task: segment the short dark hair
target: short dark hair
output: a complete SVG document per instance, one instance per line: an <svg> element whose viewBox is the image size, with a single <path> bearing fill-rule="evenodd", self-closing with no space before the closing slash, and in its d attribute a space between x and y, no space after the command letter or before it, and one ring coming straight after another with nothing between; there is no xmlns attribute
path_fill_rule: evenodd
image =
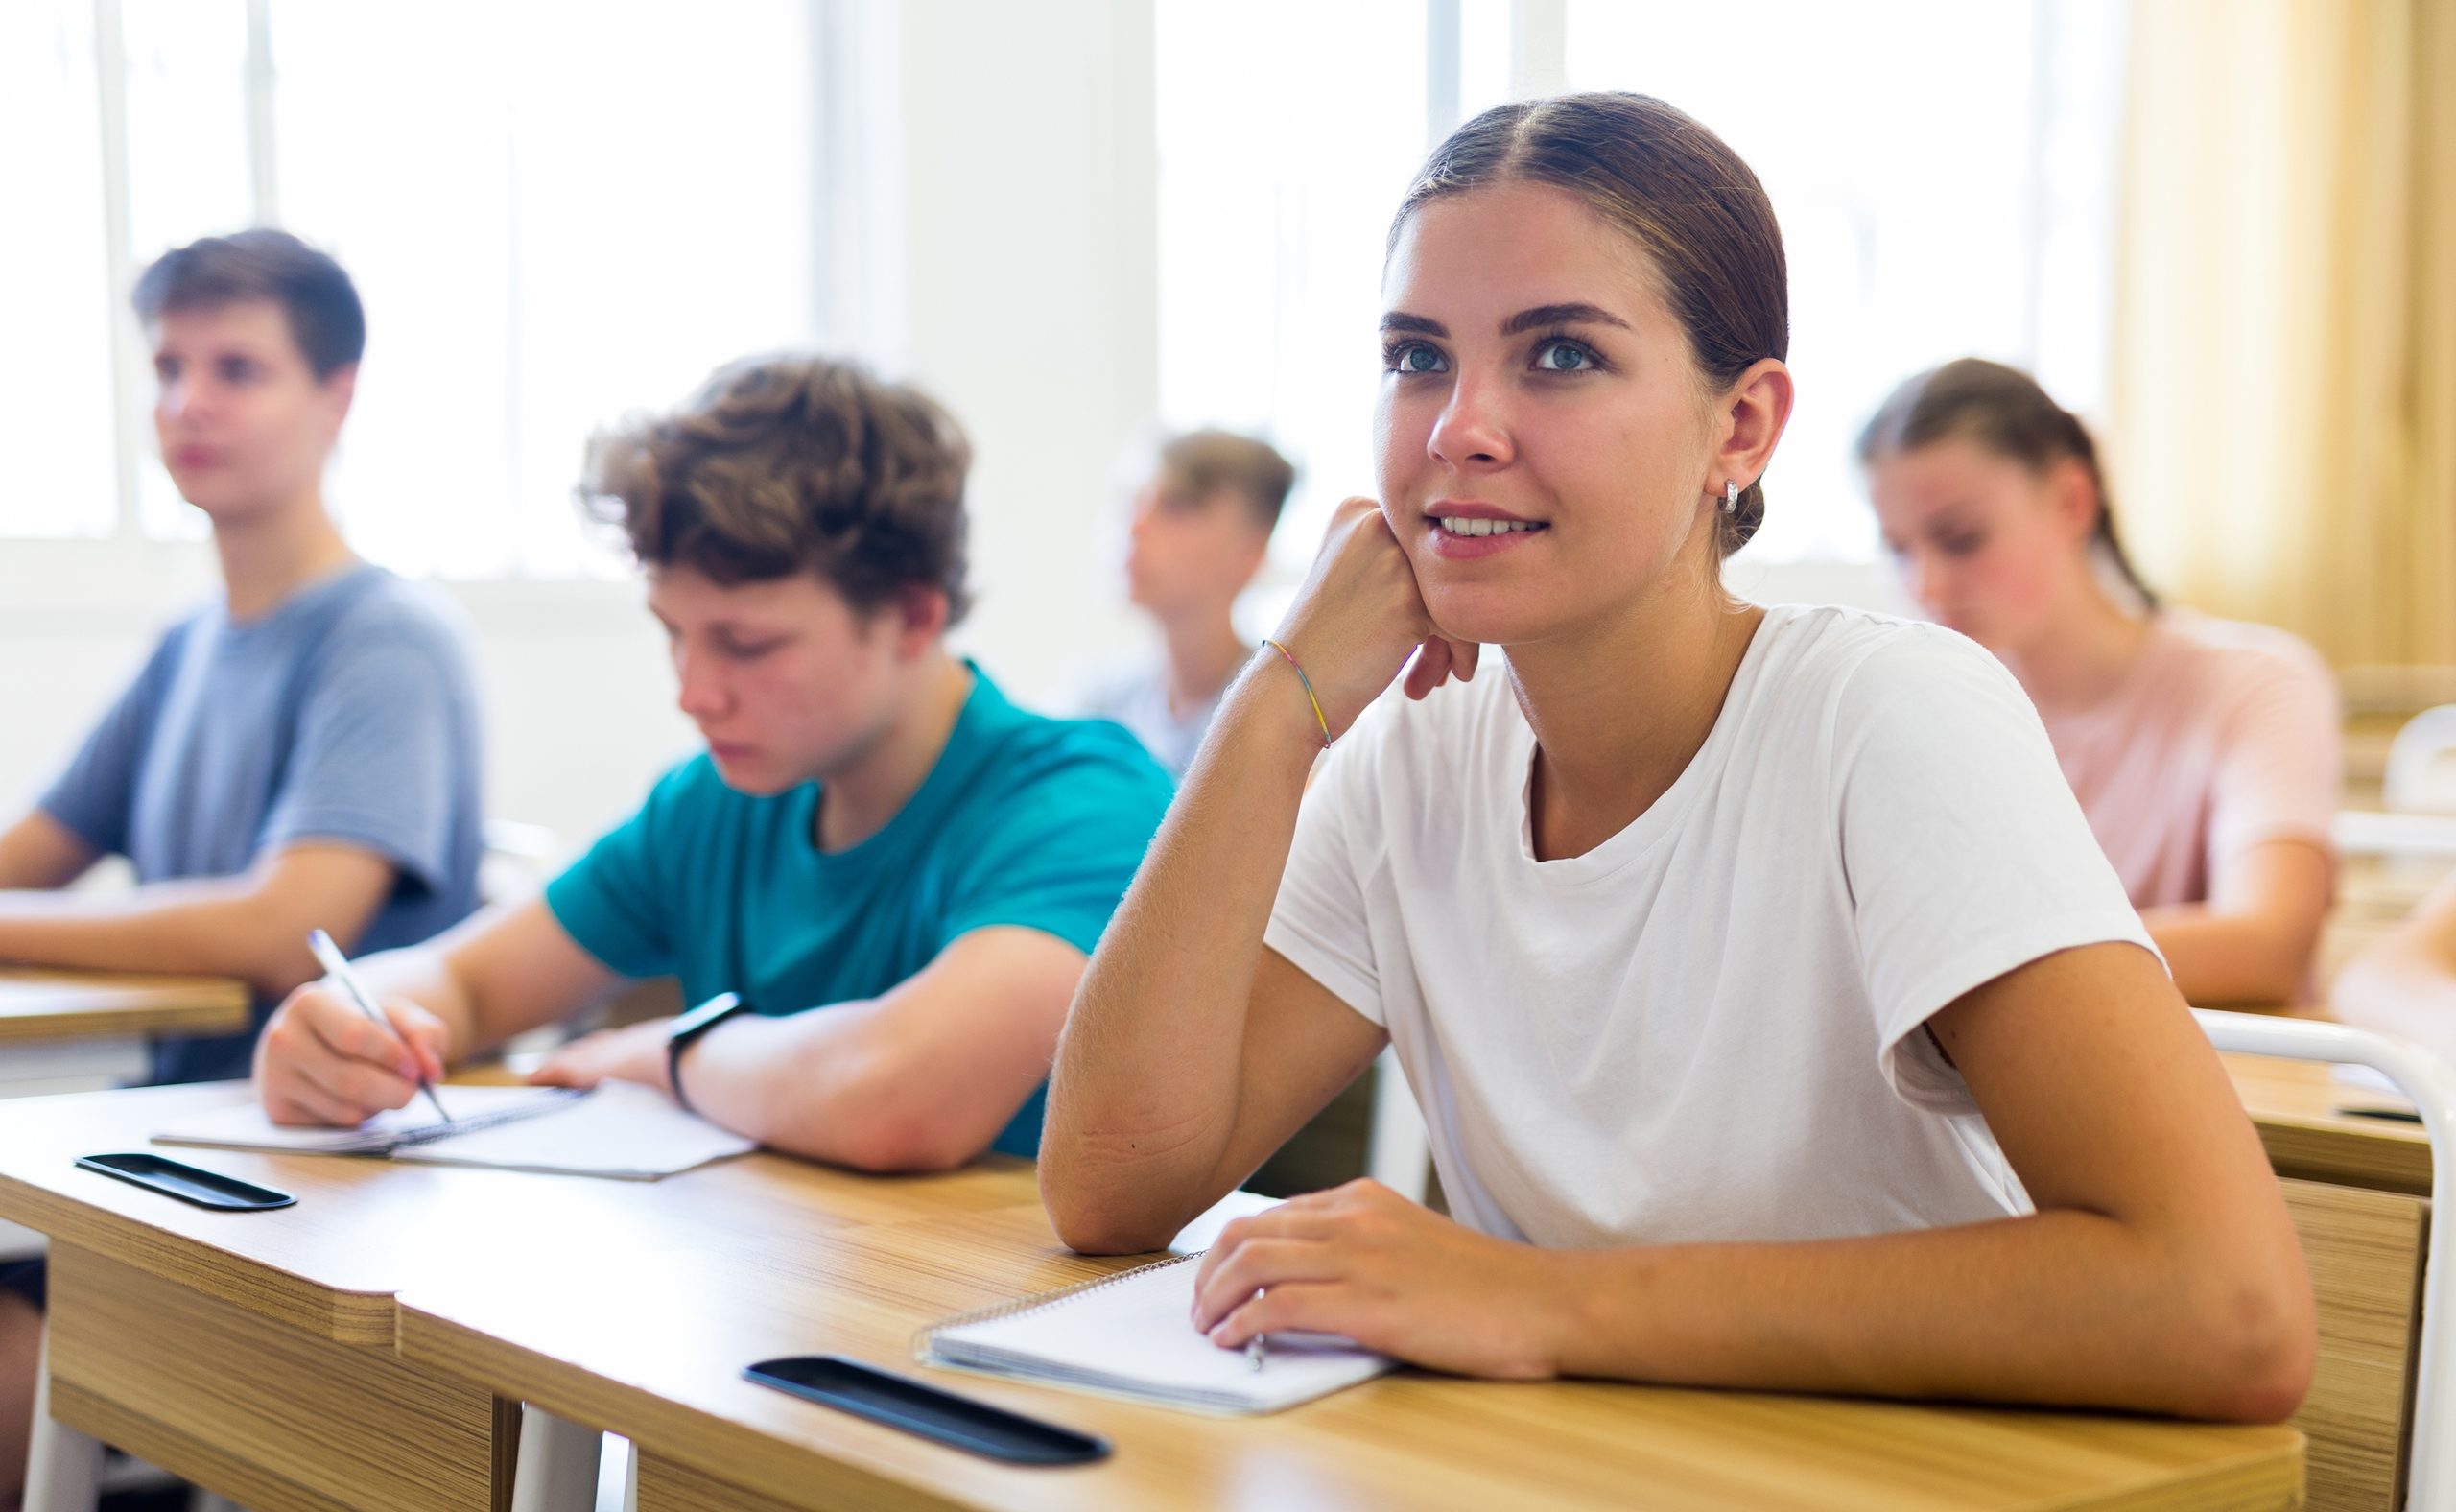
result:
<svg viewBox="0 0 2456 1512"><path fill-rule="evenodd" d="M815 356L781 356L742 362L719 370L683 409L600 434L590 443L580 493L592 516L624 529L635 557L645 566L687 565L728 586L814 569L860 611L873 611L899 590L917 585L944 593L951 626L968 609L965 493L970 445L950 413L917 388L880 380L856 364Z"/></svg>
<svg viewBox="0 0 2456 1512"><path fill-rule="evenodd" d="M150 324L167 312L216 307L234 302L262 299L281 304L294 339L319 382L362 359L366 338L365 310L351 279L336 260L285 231L255 227L224 237L207 237L166 252L140 274L131 296L136 315Z"/></svg>
<svg viewBox="0 0 2456 1512"><path fill-rule="evenodd" d="M1198 499L1206 499L1220 488L1233 488L1245 504L1255 524L1266 534L1275 529L1296 476L1295 467L1272 446L1262 440L1218 429L1205 429L1171 437L1160 447L1162 472Z"/></svg>

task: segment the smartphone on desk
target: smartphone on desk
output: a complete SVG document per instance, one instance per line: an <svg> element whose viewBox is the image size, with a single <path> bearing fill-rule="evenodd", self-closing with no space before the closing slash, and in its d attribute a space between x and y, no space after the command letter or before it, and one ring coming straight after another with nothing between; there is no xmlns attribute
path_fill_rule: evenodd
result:
<svg viewBox="0 0 2456 1512"><path fill-rule="evenodd" d="M1099 1460L1111 1453L1107 1440L1031 1418L840 1356L806 1356L772 1358L747 1367L743 1374L750 1381L957 1449L1008 1463L1030 1465L1068 1465Z"/></svg>

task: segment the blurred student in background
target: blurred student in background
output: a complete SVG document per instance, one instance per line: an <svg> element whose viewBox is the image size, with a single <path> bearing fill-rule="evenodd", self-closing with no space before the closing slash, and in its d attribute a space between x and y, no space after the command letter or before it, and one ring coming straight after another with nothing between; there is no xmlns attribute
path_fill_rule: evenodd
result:
<svg viewBox="0 0 2456 1512"><path fill-rule="evenodd" d="M254 229L173 249L142 274L133 298L154 352L159 452L181 495L210 520L223 593L170 627L36 805L0 833L0 962L237 977L255 992L257 1025L283 995L320 975L305 940L320 927L351 953L415 944L467 916L477 905L481 788L479 722L464 642L435 598L354 555L326 510L321 480L349 410L366 335L363 307L348 276L333 259L281 231ZM0 1506L12 1504L22 1465L44 1277L38 1262L0 1267ZM152 1045L148 1080L163 1083L246 1076L254 1027L232 1035L165 1038ZM63 891L104 857L128 857L138 886L128 891Z"/></svg>
<svg viewBox="0 0 2456 1512"><path fill-rule="evenodd" d="M2346 1022L2403 1036L2456 1062L2456 878L2449 878L2418 907L2413 916L2350 961L2329 986L2330 1012Z"/></svg>
<svg viewBox="0 0 2456 1512"><path fill-rule="evenodd" d="M1234 602L1259 571L1296 473L1292 465L1266 442L1218 430L1202 430L1171 437L1161 447L1156 471L1134 497L1126 569L1130 601L1157 623L1164 642L1159 659L1097 682L1081 700L1084 713L1114 720L1131 731L1174 777L1183 775L1231 677L1252 652L1231 623Z"/></svg>
<svg viewBox="0 0 2456 1512"><path fill-rule="evenodd" d="M1917 603L1931 617L1987 646L2013 671L2042 715L2066 775L2186 999L2200 1004L2304 1001L2334 873L2330 828L2340 796L2339 706L2330 673L2311 648L2277 628L2217 620L2159 602L2128 562L2115 531L2104 474L2089 431L2026 374L1996 363L1964 358L1905 381L1866 426L1858 445L1885 543Z"/></svg>

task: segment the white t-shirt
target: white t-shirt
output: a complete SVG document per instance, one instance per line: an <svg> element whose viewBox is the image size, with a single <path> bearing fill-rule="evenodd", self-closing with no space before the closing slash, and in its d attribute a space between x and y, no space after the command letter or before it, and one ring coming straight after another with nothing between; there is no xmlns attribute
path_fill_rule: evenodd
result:
<svg viewBox="0 0 2456 1512"><path fill-rule="evenodd" d="M1956 1074L1921 1027L1966 991L2055 950L2114 939L2154 949L2076 805L2031 704L1995 657L1953 632L1848 608L1769 607L1706 743L1669 791L1628 827L1582 857L1535 861L1525 800L1535 744L1500 658L1420 704L1388 697L1334 749L1304 805L1265 942L1389 1034L1429 1127L1435 1165L1453 1216L1479 1231L1556 1247L1842 1237L1989 1219L2029 1210L2027 1199Z"/></svg>

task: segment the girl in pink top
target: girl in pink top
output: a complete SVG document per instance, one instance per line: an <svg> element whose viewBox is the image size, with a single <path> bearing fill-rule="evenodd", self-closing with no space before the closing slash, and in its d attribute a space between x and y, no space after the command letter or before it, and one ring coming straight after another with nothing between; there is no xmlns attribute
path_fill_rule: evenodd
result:
<svg viewBox="0 0 2456 1512"><path fill-rule="evenodd" d="M2312 964L2332 885L2330 823L2340 796L2339 704L2330 673L2310 647L2277 628L2217 620L2158 602L2123 555L2091 437L2026 374L1996 363L1965 358L1905 381L1865 428L1859 446L1885 542L1913 596L1932 618L1982 643L2010 668L2035 702L2090 825L2189 1002L2204 1004L2302 1001L2310 996Z"/></svg>

